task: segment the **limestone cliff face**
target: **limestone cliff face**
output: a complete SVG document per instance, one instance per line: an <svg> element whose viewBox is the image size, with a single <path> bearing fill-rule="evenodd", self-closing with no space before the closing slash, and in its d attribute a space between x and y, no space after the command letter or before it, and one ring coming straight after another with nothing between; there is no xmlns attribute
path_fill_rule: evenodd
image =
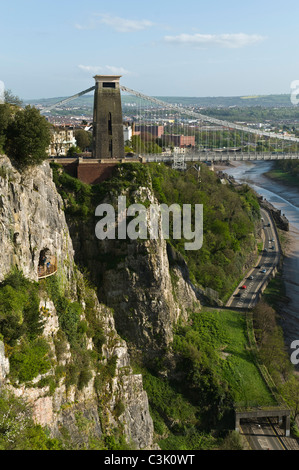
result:
<svg viewBox="0 0 299 470"><path fill-rule="evenodd" d="M161 237L139 241L129 240L97 240L95 236L95 222L78 225L69 220L70 231L74 245L78 264L86 267L90 273L93 281L98 288L99 297L106 305L113 308L117 331L130 342L130 352L141 353L145 362L149 362L164 355L173 340L174 327L180 319L184 321L188 320L188 309L201 308L194 289L189 279L188 269L181 256L176 255L166 240ZM140 187L131 197L135 201L154 204L158 203L151 187ZM110 201L115 206L115 194ZM161 219L159 229L161 233ZM105 202L109 202L108 196Z"/></svg>
<svg viewBox="0 0 299 470"><path fill-rule="evenodd" d="M177 265L171 269L168 261L166 242L162 240L148 240L141 244L135 243L128 244L124 258L114 269L109 269L104 273L102 288L103 298L108 305L113 308L118 331L133 344L138 350L142 350L144 357L150 359L166 351L173 339L173 330L179 319L188 320L187 309L198 303L191 285L184 279L180 269Z"/></svg>
<svg viewBox="0 0 299 470"><path fill-rule="evenodd" d="M105 384L105 396L99 396L94 386L95 372L87 385L80 391L75 385L67 387L63 378L55 389L54 393L49 393L49 387L45 386L41 388L36 386L42 378L49 376L51 372L35 378L31 386L21 384L17 387L11 387L8 380L6 385L15 395L24 399L32 406L34 418L36 422L51 429L53 437L61 437L61 428L67 429L71 437L72 445L79 447L87 443L90 436L100 437L104 434L110 434L121 425L123 427L127 442L137 449L149 449L153 447L153 425L149 412L147 395L143 388L142 375L133 374L130 364L126 343L116 334L113 317L110 310L97 302L96 296L94 300L99 317L104 321L104 331L107 341L103 347L103 365L114 356L116 360L116 364L114 377ZM43 334L50 345L55 363L67 365L71 360L71 354L69 346L63 356L59 358L55 356L55 347L54 342L59 330L59 322L53 302L46 298L41 300L40 307L48 310ZM85 431L79 430L78 415L88 421L88 426ZM121 412L116 415L115 411L117 403L122 403ZM86 348L92 350L92 342L88 343ZM7 369L7 363L2 354L3 364ZM98 408L102 406L102 416L99 416ZM0 349L0 363L1 361L1 347Z"/></svg>
<svg viewBox="0 0 299 470"><path fill-rule="evenodd" d="M73 245L66 222L61 199L52 180L52 172L47 162L21 174L13 167L7 157L0 156L0 282L16 266L32 281L38 281L38 268L41 252L46 249L57 258L58 272L56 274L64 285L65 291L71 300L78 300L82 306L81 320L86 320L86 302L92 298L96 316L102 321L104 336L101 363L103 367L113 359L115 364L114 376L104 383L105 393L95 386L96 381L104 381L100 371L94 370L88 383L80 390L74 386L66 386L62 376L54 391L50 391L49 385L39 386L40 380L54 373L52 369L43 376L36 377L31 384L11 384L9 378L9 363L4 353L3 343L0 341L0 383L32 404L36 421L50 429L53 436L59 436L61 427L65 427L71 435L73 443L80 445L90 437L91 429L86 427L86 435L78 425L78 415L88 420L95 436L112 433L115 427L122 428L127 441L137 449L153 447L153 424L149 412L147 395L143 389L142 377L132 372L126 344L117 334L111 310L99 302L93 290L84 291L83 275L75 268ZM70 346L67 342L64 353L58 357L55 347L60 328L58 315L53 302L45 293L40 293L40 310L45 312L43 333L52 351L52 367L66 365L72 361ZM93 344L91 338L86 337L86 349L93 351ZM102 416L97 412L102 408Z"/></svg>
<svg viewBox="0 0 299 470"><path fill-rule="evenodd" d="M41 250L47 249L57 257L58 264L70 282L72 273L71 267L73 256L73 249L65 220L61 199L52 180L51 169L47 163L20 174L11 164L7 157L1 156L0 162L1 166L0 189L0 222L1 226L0 239L0 282L14 265L21 269L26 277L34 281L38 279L38 267Z"/></svg>

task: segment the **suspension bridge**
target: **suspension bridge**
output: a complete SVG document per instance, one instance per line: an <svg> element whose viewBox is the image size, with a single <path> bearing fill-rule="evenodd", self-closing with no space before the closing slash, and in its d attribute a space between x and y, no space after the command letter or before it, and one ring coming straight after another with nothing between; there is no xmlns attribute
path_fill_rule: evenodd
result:
<svg viewBox="0 0 299 470"><path fill-rule="evenodd" d="M96 84L89 88L62 100L42 110L42 114L46 114L57 108L88 93L94 92L93 137L93 150L92 157L94 161L104 162L113 160L130 161L135 158L146 162L171 162L176 169L184 169L188 161L193 162L250 161L292 159L299 159L299 138L287 133L278 132L271 129L258 128L240 123L223 120L208 116L191 108L167 102L131 89L120 84L120 76L95 76Z"/></svg>

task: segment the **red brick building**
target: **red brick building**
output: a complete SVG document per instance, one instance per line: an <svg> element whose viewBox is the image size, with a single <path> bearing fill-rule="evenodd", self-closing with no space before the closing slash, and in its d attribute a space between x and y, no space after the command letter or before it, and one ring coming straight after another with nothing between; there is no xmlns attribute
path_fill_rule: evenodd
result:
<svg viewBox="0 0 299 470"><path fill-rule="evenodd" d="M133 128L133 135L139 135L145 133L151 134L152 136L156 138L160 138L164 133L164 126L162 125L154 125L148 124L150 125L135 125Z"/></svg>
<svg viewBox="0 0 299 470"><path fill-rule="evenodd" d="M175 147L183 148L190 147L195 147L195 136L175 135L169 134L171 135L164 135L163 137L163 141L164 145L172 145Z"/></svg>

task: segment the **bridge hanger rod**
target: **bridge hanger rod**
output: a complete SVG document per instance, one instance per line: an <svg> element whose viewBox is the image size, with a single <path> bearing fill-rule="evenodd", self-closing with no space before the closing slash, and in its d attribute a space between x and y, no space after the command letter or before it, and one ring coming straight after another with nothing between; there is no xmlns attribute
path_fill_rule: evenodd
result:
<svg viewBox="0 0 299 470"><path fill-rule="evenodd" d="M211 123L217 125L228 128L237 130L242 131L260 136L265 136L287 141L299 142L299 138L282 136L277 134L273 132L265 132L245 126L241 126L231 122L224 121L201 114L187 109L181 106L165 102L156 98L151 97L138 92L124 86L120 86L121 90L128 93L132 94L142 99L151 101L156 104L161 105L170 109L178 111L183 112L188 115Z"/></svg>
<svg viewBox="0 0 299 470"><path fill-rule="evenodd" d="M93 86L89 88L76 94L62 100L42 110L41 113L44 113L49 111L58 106L68 102L69 101L73 100L85 94L94 90L95 88L95 86Z"/></svg>

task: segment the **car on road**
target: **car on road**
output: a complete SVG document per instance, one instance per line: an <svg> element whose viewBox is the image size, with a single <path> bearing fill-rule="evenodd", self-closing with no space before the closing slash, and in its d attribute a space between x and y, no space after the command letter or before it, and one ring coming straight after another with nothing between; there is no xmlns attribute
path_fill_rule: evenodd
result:
<svg viewBox="0 0 299 470"><path fill-rule="evenodd" d="M248 279L251 280L255 279L254 278L251 274Z"/></svg>
<svg viewBox="0 0 299 470"><path fill-rule="evenodd" d="M246 285L242 285L241 288L242 289L246 289L248 287Z"/></svg>
<svg viewBox="0 0 299 470"><path fill-rule="evenodd" d="M262 269L261 271L262 273L266 273L267 272L266 269Z"/></svg>

